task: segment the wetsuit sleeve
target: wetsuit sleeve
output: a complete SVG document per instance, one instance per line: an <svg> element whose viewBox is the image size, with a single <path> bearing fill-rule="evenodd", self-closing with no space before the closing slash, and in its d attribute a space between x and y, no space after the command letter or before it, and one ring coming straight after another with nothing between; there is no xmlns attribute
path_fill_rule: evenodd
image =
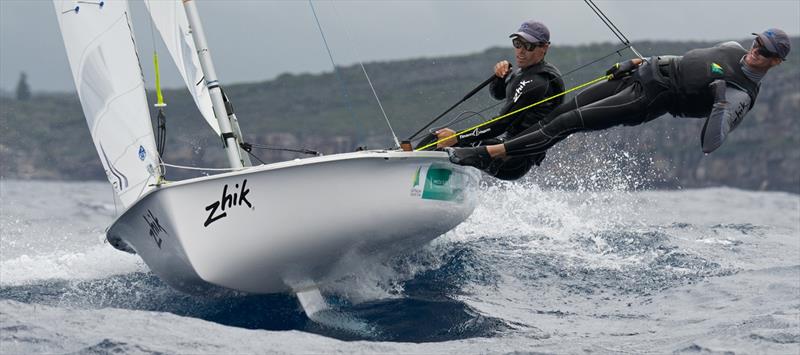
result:
<svg viewBox="0 0 800 355"><path fill-rule="evenodd" d="M506 82L504 78L500 78L495 76L494 80L490 84L490 94L493 98L498 100L502 100L506 98Z"/></svg>
<svg viewBox="0 0 800 355"><path fill-rule="evenodd" d="M503 122L506 120L501 120L492 123L458 135L456 146L471 146L484 140L498 137L505 132L508 126L508 122ZM510 80L513 76L510 75L505 78L496 77L490 84L490 95L497 100L502 100L506 98L506 87L507 83L506 78Z"/></svg>
<svg viewBox="0 0 800 355"><path fill-rule="evenodd" d="M740 124L750 107L751 100L748 94L744 91L729 85L725 85L724 91L720 89L715 96L715 101L711 112L705 123L702 131L701 140L702 149L704 153L711 153L722 145L728 134L732 131ZM720 86L721 83L714 83Z"/></svg>
<svg viewBox="0 0 800 355"><path fill-rule="evenodd" d="M511 112L530 105L539 101L546 97L551 89L551 82L545 77L541 75L536 75L527 80L521 80L514 92L512 98L509 98L509 103L501 110L501 114ZM476 142L497 137L508 131L510 125L517 120L524 120L527 114L532 114L537 107L534 107L530 109L494 122L485 126L480 127L472 131L464 133L458 136L458 146L470 145Z"/></svg>
<svg viewBox="0 0 800 355"><path fill-rule="evenodd" d="M484 126L479 127L467 132L458 135L457 142L457 146L470 146L477 142L497 137L506 132L509 122L504 119L496 121Z"/></svg>

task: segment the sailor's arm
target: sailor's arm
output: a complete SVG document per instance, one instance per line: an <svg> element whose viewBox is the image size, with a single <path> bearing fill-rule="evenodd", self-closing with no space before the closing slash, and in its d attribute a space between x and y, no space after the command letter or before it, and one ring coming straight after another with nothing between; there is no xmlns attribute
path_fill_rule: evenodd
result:
<svg viewBox="0 0 800 355"><path fill-rule="evenodd" d="M750 96L744 91L732 86L726 84L725 80L716 80L710 85L710 89L714 91L714 102L712 110L703 127L701 135L701 144L703 152L707 154L712 152L721 146L728 134L736 128L741 122L749 109L751 101Z"/></svg>
<svg viewBox="0 0 800 355"><path fill-rule="evenodd" d="M437 144L438 148L453 146L468 146L481 141L498 137L506 132L511 124L514 120L524 118L525 111L514 115L488 124L460 134L456 137ZM521 87L515 97L509 100L510 102L509 106L505 107L501 112L512 112L518 109L529 105L544 98L550 87L549 81L541 75L534 75L528 84ZM505 98L505 84L504 79L500 79L498 75L508 74L509 67L507 61L503 61L496 64L496 79L493 84L501 80L503 81L503 95ZM437 131L435 134L440 141L455 134L456 132L449 128L444 128Z"/></svg>
<svg viewBox="0 0 800 355"><path fill-rule="evenodd" d="M556 87L551 84L550 78L543 75L537 74L525 78L521 81L515 92L513 97L509 99L508 103L500 112L511 113L527 107L550 96L557 92L551 92ZM461 134L457 137L459 146L470 145L477 142L495 138L507 132L510 126L519 120L534 120L538 121L539 117L530 110L525 110Z"/></svg>
<svg viewBox="0 0 800 355"><path fill-rule="evenodd" d="M444 140L437 144L437 148L447 147L456 145L459 146L468 146L481 141L497 137L505 133L511 121L510 118L493 122L487 125L476 128L470 131L464 132L453 138L445 140L447 138L456 134L457 132L449 128L443 128L435 132L437 140Z"/></svg>

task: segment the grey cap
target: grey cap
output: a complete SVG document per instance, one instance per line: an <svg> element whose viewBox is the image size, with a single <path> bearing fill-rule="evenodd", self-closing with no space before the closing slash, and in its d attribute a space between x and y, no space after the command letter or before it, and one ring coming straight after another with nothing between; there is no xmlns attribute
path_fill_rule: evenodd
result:
<svg viewBox="0 0 800 355"><path fill-rule="evenodd" d="M762 34L753 33L751 34L758 36L766 49L772 53L777 54L782 60L786 60L791 48L789 37L782 29L772 28L760 33Z"/></svg>
<svg viewBox="0 0 800 355"><path fill-rule="evenodd" d="M549 43L550 35L548 28L543 24L539 22L533 20L529 20L521 24L521 25L517 32L511 34L510 37L514 37L518 36L524 38L527 42L534 43Z"/></svg>

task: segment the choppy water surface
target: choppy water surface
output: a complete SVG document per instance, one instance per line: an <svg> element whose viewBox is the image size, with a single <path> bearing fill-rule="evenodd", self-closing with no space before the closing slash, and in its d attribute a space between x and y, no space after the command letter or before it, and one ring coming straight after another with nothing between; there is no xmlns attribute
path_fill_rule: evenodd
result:
<svg viewBox="0 0 800 355"><path fill-rule="evenodd" d="M485 187L479 208L467 222L420 251L388 261L358 257L346 258L337 269L335 279L323 291L339 311L320 322L308 320L293 296L277 295L218 299L191 297L173 291L152 275L138 257L117 251L102 241L103 232L116 212L106 183L25 182L1 181L0 254L0 353L64 352L101 353L114 352L157 353L338 352L493 353L497 352L700 353L714 352L800 354L800 196L786 193L750 192L725 188L678 191L543 191L536 185L514 184Z"/></svg>

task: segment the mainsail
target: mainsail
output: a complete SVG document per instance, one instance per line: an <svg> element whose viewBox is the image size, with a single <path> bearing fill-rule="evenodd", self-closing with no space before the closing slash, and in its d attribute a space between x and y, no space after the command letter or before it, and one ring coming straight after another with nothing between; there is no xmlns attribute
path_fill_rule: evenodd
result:
<svg viewBox="0 0 800 355"><path fill-rule="evenodd" d="M146 97L141 69L130 25L129 9L127 0L99 1L54 0L55 9L76 87L93 140L109 180L123 205L130 206L156 182L159 175L159 162Z"/></svg>
<svg viewBox="0 0 800 355"><path fill-rule="evenodd" d="M146 0L145 4L153 22L165 44L198 108L208 124L219 135L220 129L214 113L210 96L205 83L196 48L193 41L187 17L180 0Z"/></svg>

